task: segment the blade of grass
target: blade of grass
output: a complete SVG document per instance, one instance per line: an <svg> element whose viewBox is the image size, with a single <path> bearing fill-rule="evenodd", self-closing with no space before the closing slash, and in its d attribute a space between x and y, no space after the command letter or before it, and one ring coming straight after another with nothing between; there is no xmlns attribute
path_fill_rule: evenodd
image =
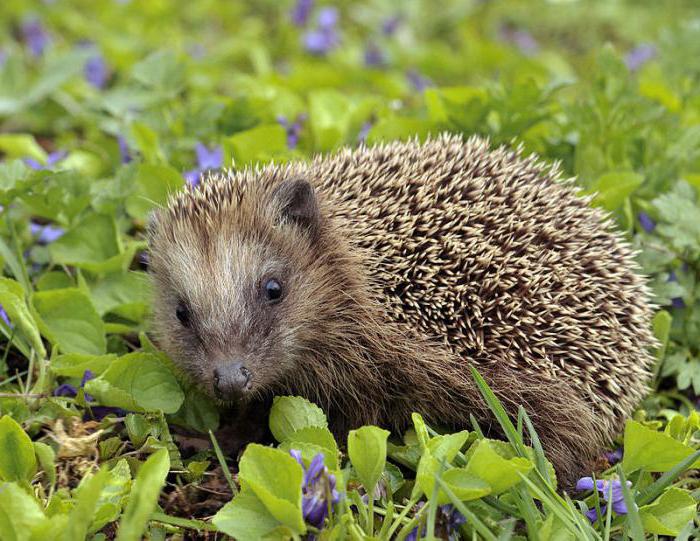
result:
<svg viewBox="0 0 700 541"><path fill-rule="evenodd" d="M540 525L538 509L531 496L524 487L520 486L512 491L513 498L518 506L519 513L522 517L526 524L529 540L538 541L539 537L538 533Z"/></svg>
<svg viewBox="0 0 700 541"><path fill-rule="evenodd" d="M528 414L522 406L519 406L519 415L521 415L527 428L535 456L535 464L537 469L548 484L552 483L547 466L547 462L541 442Z"/></svg>
<svg viewBox="0 0 700 541"><path fill-rule="evenodd" d="M500 401L493 392L478 371L473 366L469 366L470 370L480 392L502 428L506 437L513 447L519 456L527 458L525 447L508 414Z"/></svg>
<svg viewBox="0 0 700 541"><path fill-rule="evenodd" d="M485 437L476 417L472 414L470 412L470 421L475 432L476 432L479 439L484 439L484 436Z"/></svg>
<svg viewBox="0 0 700 541"><path fill-rule="evenodd" d="M231 489L233 496L237 495L238 489L232 477L224 456L212 431L209 430L210 439L211 439L214 449L216 455L221 467L227 482Z"/></svg>
<svg viewBox="0 0 700 541"><path fill-rule="evenodd" d="M440 478L436 477L436 482L440 488L448 497L455 508L466 518L468 523L485 539L489 541L497 541L497 537L491 531L478 517L475 513L471 512L456 496Z"/></svg>
<svg viewBox="0 0 700 541"><path fill-rule="evenodd" d="M218 530L214 525L200 520L192 519L187 519L179 517L171 516L161 512L156 512L151 516L152 520L166 524L177 526L177 527L189 529L197 531L202 530L206 531L217 532Z"/></svg>
<svg viewBox="0 0 700 541"><path fill-rule="evenodd" d="M610 541L610 534L612 515L612 501L613 483L609 481L608 485L607 502L608 502L606 511L605 524L603 535L603 541Z"/></svg>
<svg viewBox="0 0 700 541"><path fill-rule="evenodd" d="M645 538L644 530L633 495L630 489L627 485L627 480L622 469L621 465L617 465L617 470L627 511L627 523L631 531L626 533L635 541L643 541Z"/></svg>

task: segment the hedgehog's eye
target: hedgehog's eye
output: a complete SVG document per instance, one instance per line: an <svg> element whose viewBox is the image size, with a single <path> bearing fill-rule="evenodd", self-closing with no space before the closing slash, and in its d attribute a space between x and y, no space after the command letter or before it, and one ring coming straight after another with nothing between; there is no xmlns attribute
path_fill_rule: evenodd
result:
<svg viewBox="0 0 700 541"><path fill-rule="evenodd" d="M271 278L265 282L263 287L265 295L268 301L272 303L278 302L281 299L283 290L281 285L277 279Z"/></svg>
<svg viewBox="0 0 700 541"><path fill-rule="evenodd" d="M176 309L176 317L184 327L189 327L190 321L190 313L187 307L183 303L179 303Z"/></svg>

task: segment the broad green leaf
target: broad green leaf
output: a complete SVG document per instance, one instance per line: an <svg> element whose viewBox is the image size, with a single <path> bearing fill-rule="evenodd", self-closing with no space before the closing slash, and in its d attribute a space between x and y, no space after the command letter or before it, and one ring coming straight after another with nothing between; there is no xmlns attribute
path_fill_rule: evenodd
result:
<svg viewBox="0 0 700 541"><path fill-rule="evenodd" d="M337 90L315 90L309 94L309 122L314 140L314 148L318 151L329 151L341 145L345 140L348 134L353 105L347 96Z"/></svg>
<svg viewBox="0 0 700 541"><path fill-rule="evenodd" d="M622 465L625 472L633 472L640 469L650 472L666 472L686 457L693 453L693 449L667 435L648 428L633 420L627 420L624 436L624 453ZM692 467L700 467L699 459Z"/></svg>
<svg viewBox="0 0 700 541"><path fill-rule="evenodd" d="M257 541L263 538L281 524L268 510L263 503L252 490L243 490L230 502L220 509L212 519L213 524L222 532L240 541Z"/></svg>
<svg viewBox="0 0 700 541"><path fill-rule="evenodd" d="M483 439L478 441L470 451L469 460L465 470L469 473L480 478L489 484L494 494L502 493L521 481L520 474L526 474L534 467L530 460L520 457L515 457L508 459L501 456L491 445L488 439Z"/></svg>
<svg viewBox="0 0 700 541"><path fill-rule="evenodd" d="M238 133L224 140L223 145L227 155L233 159L237 168L257 162L265 162L282 153L287 152L287 140L286 131L281 125L262 125L251 129Z"/></svg>
<svg viewBox="0 0 700 541"><path fill-rule="evenodd" d="M337 470L340 466L338 458L338 449L336 441L330 431L325 427L304 427L297 430L286 440L280 446L280 448L287 451L294 449L301 451L303 459L308 463L319 453L323 453L325 465L331 470Z"/></svg>
<svg viewBox="0 0 700 541"><path fill-rule="evenodd" d="M168 416L169 421L175 424L185 426L204 433L217 430L220 420L219 409L212 399L206 395L195 386L190 383L182 380L180 384L184 394L184 400L179 410L175 413Z"/></svg>
<svg viewBox="0 0 700 541"><path fill-rule="evenodd" d="M444 460L448 463L452 462L456 455L465 444L469 436L468 430L446 435L438 435L431 438L427 446L433 456L439 460Z"/></svg>
<svg viewBox="0 0 700 541"><path fill-rule="evenodd" d="M387 439L390 433L375 426L365 426L349 432L348 439L348 455L356 472L368 494L373 494L376 485L383 473L386 461L387 447Z"/></svg>
<svg viewBox="0 0 700 541"><path fill-rule="evenodd" d="M32 441L19 424L6 414L0 420L0 479L7 481L29 481L37 470L37 464L34 447Z"/></svg>
<svg viewBox="0 0 700 541"><path fill-rule="evenodd" d="M55 453L52 447L44 443L34 441L33 444L36 458L39 466L43 470L50 485L54 485L56 481L56 474Z"/></svg>
<svg viewBox="0 0 700 541"><path fill-rule="evenodd" d="M91 295L95 308L102 317L107 313L111 313L132 321L139 322L143 320L148 312L151 302L151 291L150 282L146 273L129 271L108 274L90 285Z"/></svg>
<svg viewBox="0 0 700 541"><path fill-rule="evenodd" d="M94 355L99 355L105 353L106 343L104 325L99 315L95 310L89 297L82 290L75 288L61 289L36 292L32 297L32 303L39 317L39 327L46 338L60 349L63 353L80 353Z"/></svg>
<svg viewBox="0 0 700 541"><path fill-rule="evenodd" d="M599 177L595 183L591 186L591 191L596 192L594 202L607 210L612 211L621 207L625 199L631 195L642 183L644 179L643 175L629 171L621 171L607 173Z"/></svg>
<svg viewBox="0 0 700 541"><path fill-rule="evenodd" d="M5 277L0 277L0 304L6 311L12 323L18 327L27 338L36 351L40 358L46 358L46 352L42 342L36 322L27 305L25 298L25 291L20 283Z"/></svg>
<svg viewBox="0 0 700 541"><path fill-rule="evenodd" d="M137 219L145 220L151 210L155 207L165 205L170 195L180 190L184 184L184 180L181 174L172 167L166 165L140 164L135 175L135 191L126 198L125 203L126 209L130 216Z"/></svg>
<svg viewBox="0 0 700 541"><path fill-rule="evenodd" d="M170 462L167 449L163 448L153 453L139 469L133 484L130 498L118 527L116 541L140 541L153 511L155 510L160 492L163 486L170 467Z"/></svg>
<svg viewBox="0 0 700 541"><path fill-rule="evenodd" d="M109 472L109 476L104 485L97 501L89 530L92 533L100 530L107 524L118 519L124 505L128 500L132 482L130 469L126 459L121 459L116 464Z"/></svg>
<svg viewBox="0 0 700 541"><path fill-rule="evenodd" d="M109 477L109 471L103 467L99 472L94 475L82 479L79 487L76 491L78 496L75 499L75 504L68 517L67 527L63 532L62 541L69 541L85 539L88 532L88 529L93 520L93 516L97 506L99 496Z"/></svg>
<svg viewBox="0 0 700 541"><path fill-rule="evenodd" d="M86 370L90 370L95 376L102 374L118 356L113 354L101 355L92 355L73 353L69 354L60 355L51 360L50 367L53 373L57 375L67 377L82 378Z"/></svg>
<svg viewBox="0 0 700 541"><path fill-rule="evenodd" d="M271 515L277 520L297 533L302 535L306 530L301 509L301 498L302 468L287 452L256 444L252 444L247 447L239 463L239 478L242 488L253 491Z"/></svg>
<svg viewBox="0 0 700 541"><path fill-rule="evenodd" d="M103 272L116 271L122 269L122 262L119 258L121 251L118 238L119 234L114 219L110 217L98 214L92 214L49 246L49 251L54 263L74 266L95 272Z"/></svg>
<svg viewBox="0 0 700 541"><path fill-rule="evenodd" d="M665 310L660 310L654 317L652 322L654 333L654 335L660 343L660 346L656 352L656 356L660 359L664 357L666 350L668 344L672 321L672 317L670 313Z"/></svg>
<svg viewBox="0 0 700 541"><path fill-rule="evenodd" d="M269 426L272 434L279 443L290 439L293 433L299 429L314 426L326 428L327 424L326 416L318 406L301 397L283 396L274 398L269 417Z"/></svg>
<svg viewBox="0 0 700 541"><path fill-rule="evenodd" d="M43 163L46 159L47 155L43 148L37 143L35 137L29 134L0 134L0 152L4 153L6 158L32 158Z"/></svg>
<svg viewBox="0 0 700 541"><path fill-rule="evenodd" d="M16 484L7 482L8 483L0 483L0 540L5 541L23 541L31 539L33 530L40 528L46 518L39 503L25 490Z"/></svg>
<svg viewBox="0 0 700 541"><path fill-rule="evenodd" d="M184 395L175 377L170 370L157 355L153 354L136 352L122 356L112 361L108 369L98 377L85 383L85 391L98 399L102 404L135 411L162 411L166 413L176 413L184 401Z"/></svg>
<svg viewBox="0 0 700 541"><path fill-rule="evenodd" d="M448 470L443 473L441 478L458 499L462 501L467 501L481 498L491 493L492 489L487 482L462 468L454 468ZM442 491L440 491L437 500L438 504L442 505L450 502L450 498Z"/></svg>
<svg viewBox="0 0 700 541"><path fill-rule="evenodd" d="M61 289L75 287L75 283L69 275L61 271L52 271L42 274L36 281L36 289L40 291L54 289Z"/></svg>
<svg viewBox="0 0 700 541"><path fill-rule="evenodd" d="M645 531L651 534L677 536L684 527L696 517L697 503L688 491L677 488L671 487L662 494L654 503L640 507L639 512Z"/></svg>

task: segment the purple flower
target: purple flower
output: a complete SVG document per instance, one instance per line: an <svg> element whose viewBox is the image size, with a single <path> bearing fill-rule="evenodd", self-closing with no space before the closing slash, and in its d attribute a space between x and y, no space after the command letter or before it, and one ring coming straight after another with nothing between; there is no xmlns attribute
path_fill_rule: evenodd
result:
<svg viewBox="0 0 700 541"><path fill-rule="evenodd" d="M64 159L67 155L66 151L61 150L50 153L47 157L45 165L40 164L38 161L32 158L26 158L22 161L32 169L39 170L47 170L53 168L51 167Z"/></svg>
<svg viewBox="0 0 700 541"><path fill-rule="evenodd" d="M290 17L292 22L295 26L302 27L306 25L314 5L314 0L297 0L296 4L290 12Z"/></svg>
<svg viewBox="0 0 700 541"><path fill-rule="evenodd" d="M77 396L78 392L75 386L67 383L63 383L58 387L54 390L53 395L56 396L73 397ZM81 379L80 388L84 388L85 383L94 377L93 371L89 370L85 370ZM86 393L84 395L86 402L90 402L94 401L94 397Z"/></svg>
<svg viewBox="0 0 700 541"><path fill-rule="evenodd" d="M8 327L13 327L13 326L7 313L4 308L0 305L0 320L1 318Z"/></svg>
<svg viewBox="0 0 700 541"><path fill-rule="evenodd" d="M1 69L4 65L7 59L8 53L5 51L1 49L0 50L0 67Z"/></svg>
<svg viewBox="0 0 700 541"><path fill-rule="evenodd" d="M643 212L639 212L638 217L639 222L642 227L647 233L651 233L655 228L656 224L652 218L646 213L642 211Z"/></svg>
<svg viewBox="0 0 700 541"><path fill-rule="evenodd" d="M366 66L371 67L378 67L382 66L386 63L386 59L384 54L382 50L373 44L369 44L365 49L364 54L364 62Z"/></svg>
<svg viewBox="0 0 700 541"><path fill-rule="evenodd" d="M630 71L636 71L652 59L657 55L657 48L652 44L645 43L637 46L626 54L625 59L625 64Z"/></svg>
<svg viewBox="0 0 700 541"><path fill-rule="evenodd" d="M595 487L604 501L612 505L612 509L617 515L627 514L628 510L625 503L621 483L619 480L595 480ZM594 480L590 477L583 477L577 482L576 491L593 490L594 486ZM591 522L595 522L598 518L597 510L594 508L585 513ZM605 514L607 509L607 504L601 506L601 514ZM627 480L627 486L631 487L632 483Z"/></svg>
<svg viewBox="0 0 700 541"><path fill-rule="evenodd" d="M610 465L613 465L621 461L623 456L623 451L621 447L616 449L605 453L605 456Z"/></svg>
<svg viewBox="0 0 700 541"><path fill-rule="evenodd" d="M515 46L525 55L534 55L539 49L539 44L528 30L515 28L511 26L503 26L499 33L502 40Z"/></svg>
<svg viewBox="0 0 700 541"><path fill-rule="evenodd" d="M406 76L409 82L414 89L419 92L424 91L428 87L432 85L432 81L428 78L424 76L414 69L407 71Z"/></svg>
<svg viewBox="0 0 700 541"><path fill-rule="evenodd" d="M318 453L312 460L307 469L304 465L300 451L292 449L289 454L301 465L303 470L302 491L302 511L305 521L316 528L322 527L330 507L340 501L340 495L336 489L336 480L334 475L330 474L324 464L324 458L322 453Z"/></svg>
<svg viewBox="0 0 700 541"><path fill-rule="evenodd" d="M130 163L133 159L127 142L125 138L121 135L117 135L117 139L121 163L124 164Z"/></svg>
<svg viewBox="0 0 700 541"><path fill-rule="evenodd" d="M382 24L382 33L387 36L390 36L394 34L401 22L401 17L397 15L384 20Z"/></svg>
<svg viewBox="0 0 700 541"><path fill-rule="evenodd" d="M364 123L363 124L358 134L358 138L357 139L359 143L363 143L365 142L369 132L373 125L373 121L369 120Z"/></svg>
<svg viewBox="0 0 700 541"><path fill-rule="evenodd" d="M30 222L30 231L32 235L36 237L36 241L40 244L50 244L62 236L65 232L63 229L57 226L36 224L35 222Z"/></svg>
<svg viewBox="0 0 700 541"><path fill-rule="evenodd" d="M89 58L84 65L84 76L87 82L97 89L103 89L107 83L109 75L109 71L103 56L98 53L96 55Z"/></svg>
<svg viewBox="0 0 700 541"><path fill-rule="evenodd" d="M198 185L202 174L209 170L222 168L223 162L223 150L220 146L216 146L210 149L201 143L197 143L195 150L197 161L197 168L184 173L184 178L190 185L194 186Z"/></svg>
<svg viewBox="0 0 700 541"><path fill-rule="evenodd" d="M22 37L30 52L35 57L39 57L42 55L49 44L50 40L48 34L39 19L35 18L26 21L22 24L21 31Z"/></svg>
<svg viewBox="0 0 700 541"><path fill-rule="evenodd" d="M317 28L316 28L305 33L303 38L305 47L308 52L318 55L324 55L337 46L339 42L339 36L337 31L338 13L337 9L332 7L328 7L320 10L317 17Z"/></svg>
<svg viewBox="0 0 700 541"><path fill-rule="evenodd" d="M285 127L287 136L287 145L289 149L293 149L297 146L299 138L301 134L302 127L307 115L301 114L296 117L296 122L290 123L286 117L280 114L277 118L278 123Z"/></svg>

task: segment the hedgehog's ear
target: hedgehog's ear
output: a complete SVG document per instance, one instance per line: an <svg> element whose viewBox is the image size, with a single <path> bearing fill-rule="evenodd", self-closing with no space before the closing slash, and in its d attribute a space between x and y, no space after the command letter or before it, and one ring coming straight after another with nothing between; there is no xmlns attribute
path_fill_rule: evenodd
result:
<svg viewBox="0 0 700 541"><path fill-rule="evenodd" d="M289 179L281 182L275 189L272 196L274 204L279 211L281 220L295 223L306 229L313 240L318 234L320 222L320 210L314 189L308 181L301 179Z"/></svg>

